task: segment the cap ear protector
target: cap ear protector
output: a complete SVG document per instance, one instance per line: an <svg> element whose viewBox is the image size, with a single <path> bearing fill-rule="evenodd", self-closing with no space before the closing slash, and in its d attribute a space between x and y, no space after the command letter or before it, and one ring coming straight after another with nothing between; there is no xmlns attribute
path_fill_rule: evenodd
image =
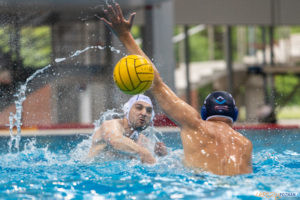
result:
<svg viewBox="0 0 300 200"><path fill-rule="evenodd" d="M238 108L236 106L234 107L234 111L233 122L235 122L237 120L239 112Z"/></svg>
<svg viewBox="0 0 300 200"><path fill-rule="evenodd" d="M201 116L203 120L206 120L207 118L207 111L205 106L204 104L201 108Z"/></svg>
<svg viewBox="0 0 300 200"><path fill-rule="evenodd" d="M207 118L215 116L220 116L230 118L234 122L237 120L238 116L238 109L235 105L235 102L231 95L231 94L222 91L220 92L216 92L209 94L206 98L204 102L204 104L201 108L201 116L203 120L207 120ZM214 105L223 105L223 104L227 106L226 102L226 98L228 102L229 100L229 107L233 107L233 110L224 111L223 113L217 113L213 107L217 107ZM222 101L218 101L219 96ZM216 99L215 96L218 96ZM231 103L230 101L231 99Z"/></svg>

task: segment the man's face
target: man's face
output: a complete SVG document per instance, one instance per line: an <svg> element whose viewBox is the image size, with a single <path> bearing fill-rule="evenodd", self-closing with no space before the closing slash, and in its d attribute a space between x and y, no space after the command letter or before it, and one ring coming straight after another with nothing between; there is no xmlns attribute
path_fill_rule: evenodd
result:
<svg viewBox="0 0 300 200"><path fill-rule="evenodd" d="M142 101L137 101L132 107L129 113L129 120L132 127L132 128L136 129L137 128L145 128L148 126L149 126L152 114L152 109L151 105Z"/></svg>

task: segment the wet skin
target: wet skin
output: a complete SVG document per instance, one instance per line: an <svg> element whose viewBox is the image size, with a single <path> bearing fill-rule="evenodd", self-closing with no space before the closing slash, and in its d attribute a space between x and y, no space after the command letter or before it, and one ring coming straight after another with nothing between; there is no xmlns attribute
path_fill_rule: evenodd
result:
<svg viewBox="0 0 300 200"><path fill-rule="evenodd" d="M133 105L130 111L129 116L129 122L132 128L141 128L149 126L150 121L152 113L152 109L151 105L141 101L139 101Z"/></svg>
<svg viewBox="0 0 300 200"><path fill-rule="evenodd" d="M152 109L151 105L141 101L137 101L132 107L129 113L129 122L127 118L121 119L117 119L105 121L95 133L92 140L92 146L89 152L89 158L93 158L103 151L109 143L114 149L126 152L138 154L142 162L145 163L152 164L156 162L156 160L153 156L151 152L145 147L149 141L147 137L140 133L138 140L136 142L129 138L137 128L147 128L150 123L152 113ZM166 146L160 142L155 143L155 153L160 156L166 156L167 152Z"/></svg>
<svg viewBox="0 0 300 200"><path fill-rule="evenodd" d="M154 96L161 107L167 115L180 125L181 131L181 137L184 150L184 163L188 166L200 170L205 170L220 175L229 175L246 174L252 172L252 143L244 136L232 129L232 124L230 120L220 117L213 118L207 121L202 120L198 112L192 107L178 97L162 80L155 66L153 64L155 75L151 91ZM128 20L124 19L120 6L116 4L108 7L105 11L107 19L103 18L101 19L114 31L129 53L143 56L147 58L145 54L136 43L130 32L135 13L131 14Z"/></svg>

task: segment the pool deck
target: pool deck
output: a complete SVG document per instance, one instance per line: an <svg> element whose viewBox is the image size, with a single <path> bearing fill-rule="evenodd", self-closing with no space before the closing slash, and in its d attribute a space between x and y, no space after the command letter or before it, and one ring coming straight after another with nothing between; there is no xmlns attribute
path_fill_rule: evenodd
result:
<svg viewBox="0 0 300 200"><path fill-rule="evenodd" d="M21 133L22 136L37 136L62 135L75 135L79 134L88 135L92 135L94 131L94 127L88 128L83 127L71 128L56 128L58 127L51 128L27 127L26 128L22 128ZM163 132L178 132L180 129L177 127L155 127L158 131ZM0 128L0 137L6 136L10 136L10 133L8 128ZM13 134L16 135L16 130L14 130Z"/></svg>
<svg viewBox="0 0 300 200"><path fill-rule="evenodd" d="M55 135L59 136L59 135L63 136L70 135L79 135L77 134L89 135L93 134L94 130L94 129L93 125L66 124L61 124L63 125L42 126L28 127L22 127L21 134L23 136L44 136ZM300 129L300 125L288 125L268 124L238 124L234 126L234 129L239 130L260 130L281 129ZM180 128L176 126L155 126L155 128L159 131L164 133L169 132L179 132ZM0 127L0 137L9 136L10 136L9 128L7 127ZM15 129L14 130L13 134L15 135L17 133Z"/></svg>
<svg viewBox="0 0 300 200"><path fill-rule="evenodd" d="M88 124L76 123L67 123L65 124L56 124L42 125L26 126L22 126L21 135L24 136L40 136L59 135L63 136L70 135L92 135L94 132L94 125L89 123ZM279 120L279 124L261 124L255 123L253 124L236 122L233 127L236 130L261 130L284 129L300 129L300 120L295 120L291 121L289 120L281 123ZM157 114L154 119L153 123L155 128L159 131L164 133L173 132L179 132L180 128L164 114ZM0 137L10 136L9 126L5 125L0 125ZM17 133L16 128L14 128L13 134L16 135Z"/></svg>

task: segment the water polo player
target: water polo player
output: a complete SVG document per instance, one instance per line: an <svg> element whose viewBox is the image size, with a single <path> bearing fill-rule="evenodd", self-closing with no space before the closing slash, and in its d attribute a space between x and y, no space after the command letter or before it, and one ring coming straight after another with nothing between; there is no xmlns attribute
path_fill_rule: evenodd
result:
<svg viewBox="0 0 300 200"><path fill-rule="evenodd" d="M233 100L228 93L214 93L208 97L203 109L204 118L202 119L199 113L191 106L182 100L163 82L157 69L154 66L154 78L151 90L152 93L165 113L181 127L181 138L184 150L184 164L192 168L204 170L219 175L229 175L246 174L252 172L252 145L251 141L233 129L232 125L237 116L237 109L232 105ZM102 19L113 31L126 48L130 54L135 54L147 57L137 44L130 32L130 30L135 13L131 14L128 20L124 19L120 6L118 4L108 5L108 9L104 11L107 17Z"/></svg>
<svg viewBox="0 0 300 200"><path fill-rule="evenodd" d="M125 104L123 108L125 116L123 119L116 119L105 121L95 133L93 136L91 148L89 152L89 157L93 157L98 156L100 152L105 151L113 151L114 153L123 152L134 154L139 156L142 162L151 164L156 162L156 161L151 152L146 147L149 140L146 136L142 134L142 131L148 127L152 121L155 115L152 103L150 98L144 95L135 95L129 99L129 101ZM156 142L154 147L154 151L157 155L162 156L167 155L167 150L165 145L161 142Z"/></svg>

